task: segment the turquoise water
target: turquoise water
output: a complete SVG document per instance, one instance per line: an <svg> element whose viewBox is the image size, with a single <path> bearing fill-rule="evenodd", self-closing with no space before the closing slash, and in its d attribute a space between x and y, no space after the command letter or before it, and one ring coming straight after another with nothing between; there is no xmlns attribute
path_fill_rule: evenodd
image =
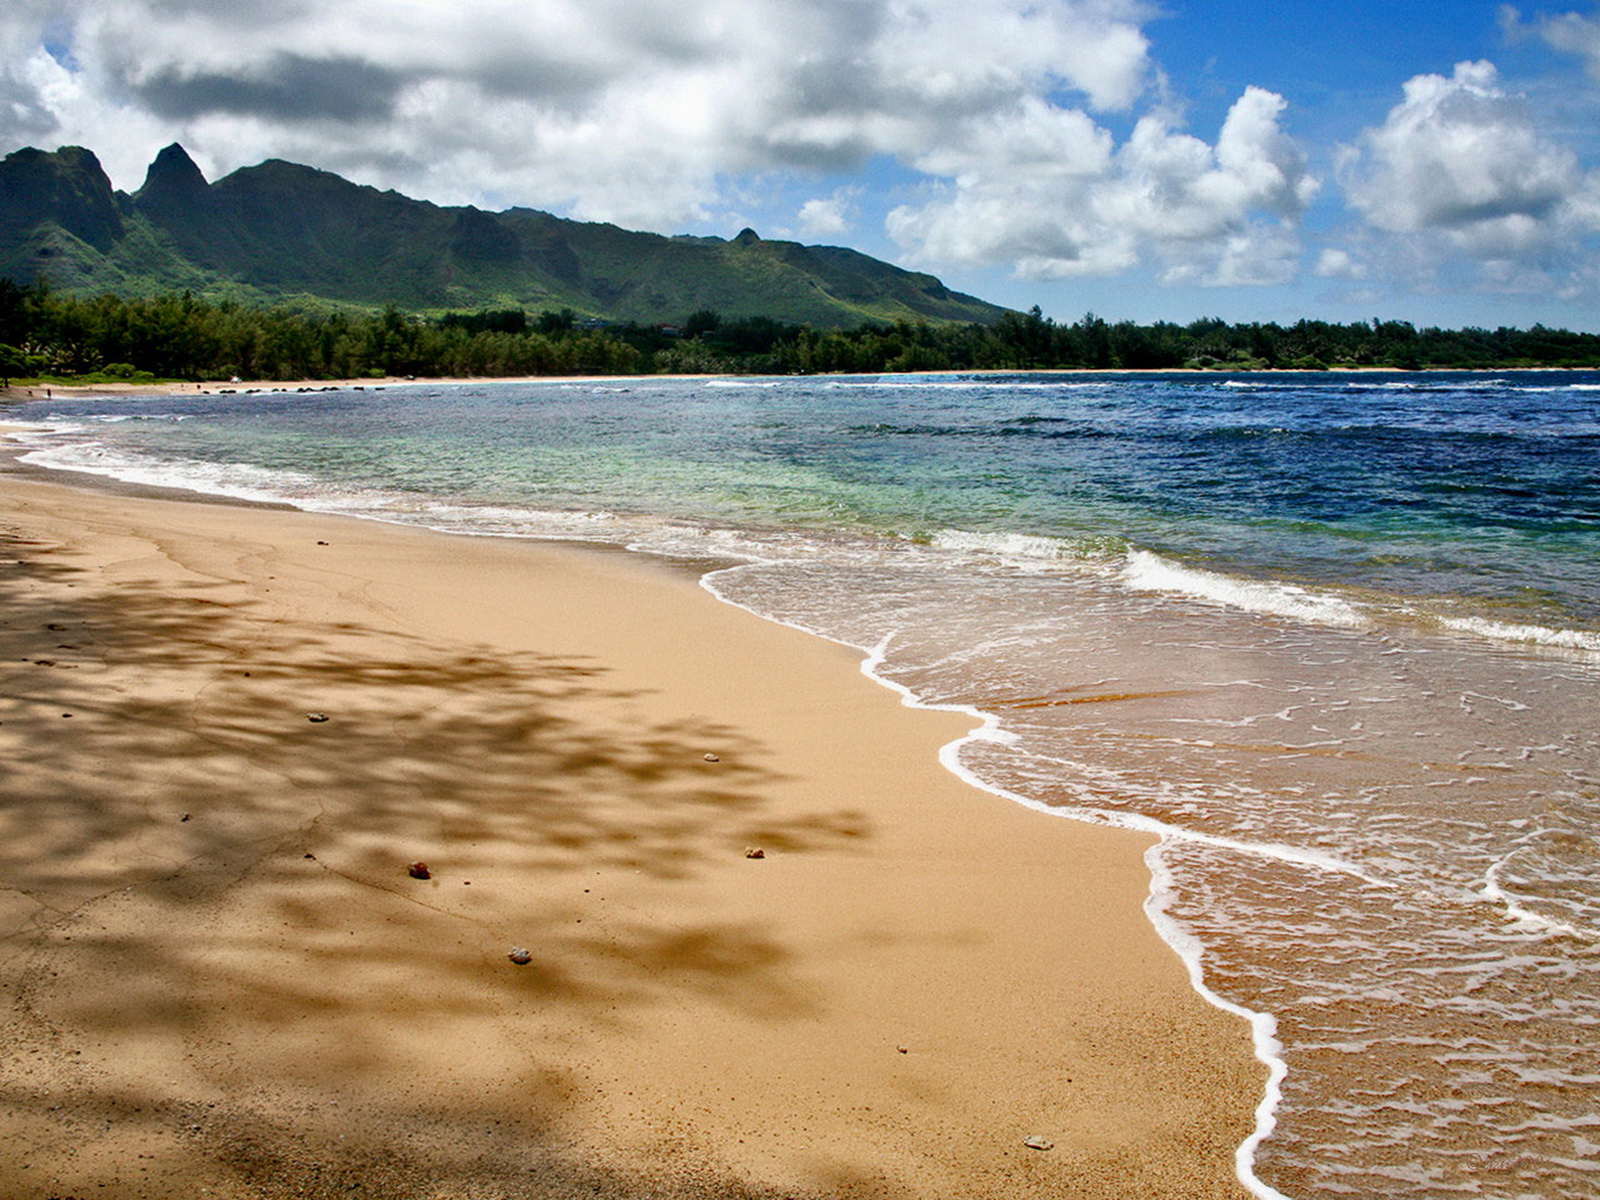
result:
<svg viewBox="0 0 1600 1200"><path fill-rule="evenodd" d="M857 533L928 540L950 531L1053 538L1062 554L1118 554L1130 547L1259 579L1367 589L1420 600L1480 599L1484 607L1557 628L1600 629L1600 376L1559 373L1488 379L1472 376L1290 376L1269 381L1058 377L898 378L466 387L265 394L244 398L121 400L109 414L91 405L42 405L26 415L88 421L108 450L192 462L201 476L222 464L292 473L305 489L380 496L390 508L435 497L458 505L663 516L723 526ZM222 485L279 487L246 473Z"/></svg>
<svg viewBox="0 0 1600 1200"><path fill-rule="evenodd" d="M973 782L1044 812L1154 831L1152 917L1215 999L1253 1017L1260 1053L1279 1068L1240 1174L1262 1196L1600 1196L1600 1120L1592 1102L1600 1059L1600 374L1165 377L1015 376L499 384L39 403L24 408L39 463L471 533L599 540L706 562L706 587L729 602L860 648L876 675L925 703L973 709L987 724L945 757Z"/></svg>

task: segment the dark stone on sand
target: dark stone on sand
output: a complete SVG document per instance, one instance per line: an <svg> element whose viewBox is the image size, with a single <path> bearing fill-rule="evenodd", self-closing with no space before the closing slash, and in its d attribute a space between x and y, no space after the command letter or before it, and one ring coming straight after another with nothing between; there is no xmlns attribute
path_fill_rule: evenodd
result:
<svg viewBox="0 0 1600 1200"><path fill-rule="evenodd" d="M308 721L312 723L324 723L330 719L325 713L317 712L307 714Z"/></svg>
<svg viewBox="0 0 1600 1200"><path fill-rule="evenodd" d="M508 957L511 962L518 965L526 965L530 963L532 959L532 954L528 949L521 947L516 947L509 952Z"/></svg>
<svg viewBox="0 0 1600 1200"><path fill-rule="evenodd" d="M408 868L408 873L413 879L426 880L431 878L431 872L425 862L418 861L410 864Z"/></svg>
<svg viewBox="0 0 1600 1200"><path fill-rule="evenodd" d="M748 859L764 859L765 855L764 850L758 847L747 848L744 855Z"/></svg>

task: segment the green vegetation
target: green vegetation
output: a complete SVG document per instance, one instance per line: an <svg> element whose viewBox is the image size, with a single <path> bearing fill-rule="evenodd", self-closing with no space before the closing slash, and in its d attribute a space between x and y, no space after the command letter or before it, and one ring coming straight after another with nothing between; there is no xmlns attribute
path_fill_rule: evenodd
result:
<svg viewBox="0 0 1600 1200"><path fill-rule="evenodd" d="M0 275L21 284L43 279L57 291L85 298L105 294L151 298L185 292L207 301L262 305L291 303L304 308L374 314L391 304L420 313L513 308L537 312L570 309L581 319L648 325L679 321L689 312L708 307L735 319L760 317L823 328L847 328L874 321L993 322L1006 310L946 288L932 276L902 269L847 249L765 240L748 229L732 239L660 236L570 220L523 208L494 214L467 207L443 207L352 183L330 173L273 159L209 184L181 147L163 149L136 194L115 192L92 152L79 148L19 150L0 161Z"/></svg>
<svg viewBox="0 0 1600 1200"><path fill-rule="evenodd" d="M1157 369L1487 368L1600 366L1600 337L1557 330L1420 330L1405 322L1260 324L1107 322L1091 314L1068 325L953 293L931 276L906 271L847 249L764 240L748 229L732 239L656 236L519 209L497 214L431 205L275 159L210 183L176 144L160 153L137 194L117 193L88 149L20 150L0 160L0 379L119 381L614 374L655 372L802 373L1054 368Z"/></svg>
<svg viewBox="0 0 1600 1200"><path fill-rule="evenodd" d="M43 285L21 287L0 278L0 361L13 377L89 382L180 380L362 378L395 375L498 376L556 374L628 374L650 369L649 356L622 336L630 333L647 345L660 337L637 330L605 331L579 328L567 313L530 322L520 313L452 314L430 321L407 315L392 307L376 314L307 311L289 307L249 307L230 301L207 303L187 294L130 300L112 295L86 299L53 292Z"/></svg>
<svg viewBox="0 0 1600 1200"><path fill-rule="evenodd" d="M486 309L419 316L391 307L374 314L206 301L184 294L131 299L110 295L82 298L0 279L0 379L87 383L455 376L680 373L777 374L1088 368L1105 370L1205 368L1235 372L1255 369L1600 367L1600 336L1547 329L1419 330L1404 322L1239 324L1206 319L1185 325L1109 323L1091 314L1070 325L1058 324L1038 313L1008 315L992 326L901 322L825 330L763 317L726 317L709 308L693 312L679 328L584 321L570 310Z"/></svg>

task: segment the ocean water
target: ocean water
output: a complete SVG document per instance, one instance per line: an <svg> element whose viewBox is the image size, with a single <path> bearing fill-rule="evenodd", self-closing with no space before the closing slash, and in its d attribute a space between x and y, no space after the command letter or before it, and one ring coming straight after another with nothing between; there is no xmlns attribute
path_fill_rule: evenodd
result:
<svg viewBox="0 0 1600 1200"><path fill-rule="evenodd" d="M21 408L36 463L475 534L599 540L705 563L705 586L724 600L860 649L867 670L918 703L972 709L983 729L945 752L948 765L981 786L1052 815L1152 830L1150 914L1210 998L1252 1020L1258 1051L1275 1069L1238 1170L1261 1197L1600 1197L1600 373L1473 375L1144 376L1017 375L509 384L40 402Z"/></svg>

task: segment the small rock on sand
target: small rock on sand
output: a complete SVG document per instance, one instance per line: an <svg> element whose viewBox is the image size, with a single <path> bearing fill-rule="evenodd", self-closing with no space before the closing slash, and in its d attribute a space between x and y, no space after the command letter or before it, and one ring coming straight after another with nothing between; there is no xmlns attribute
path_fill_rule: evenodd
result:
<svg viewBox="0 0 1600 1200"><path fill-rule="evenodd" d="M425 862L418 861L410 864L408 868L408 873L411 878L422 880L426 880L431 878L431 872Z"/></svg>
<svg viewBox="0 0 1600 1200"><path fill-rule="evenodd" d="M515 947L509 952L508 957L511 962L518 965L526 965L531 962L532 957L531 953L527 948L521 947Z"/></svg>
<svg viewBox="0 0 1600 1200"><path fill-rule="evenodd" d="M1023 1144L1028 1148L1039 1151L1047 1151L1053 1149L1054 1145L1053 1141L1045 1137L1036 1135L1026 1138Z"/></svg>
<svg viewBox="0 0 1600 1200"><path fill-rule="evenodd" d="M704 756L704 761L711 763L719 762L720 760L719 756L713 753L706 753Z"/></svg>
<svg viewBox="0 0 1600 1200"><path fill-rule="evenodd" d="M746 859L764 859L765 855L764 850L758 847L746 848L745 855Z"/></svg>
<svg viewBox="0 0 1600 1200"><path fill-rule="evenodd" d="M307 720L312 723L326 723L329 719L326 713L318 712L307 713Z"/></svg>

